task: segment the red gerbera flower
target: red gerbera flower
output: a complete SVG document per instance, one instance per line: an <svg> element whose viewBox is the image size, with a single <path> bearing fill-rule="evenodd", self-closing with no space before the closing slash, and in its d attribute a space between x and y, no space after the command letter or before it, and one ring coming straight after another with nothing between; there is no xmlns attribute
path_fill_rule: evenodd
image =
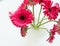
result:
<svg viewBox="0 0 60 46"><path fill-rule="evenodd" d="M24 9L20 9L22 10L18 9L19 10L15 11L14 15L13 13L12 15L10 11L10 16L11 14L10 18L11 20L14 25L18 27L21 27L31 23L33 19L33 16L30 10Z"/></svg>
<svg viewBox="0 0 60 46"><path fill-rule="evenodd" d="M24 3L27 5L34 5L39 4L45 2L50 1L52 0L24 0Z"/></svg>
<svg viewBox="0 0 60 46"><path fill-rule="evenodd" d="M53 29L50 30L50 37L46 40L51 43L52 43L55 37L54 36L56 32L57 28L57 27L58 26L54 25Z"/></svg>
<svg viewBox="0 0 60 46"><path fill-rule="evenodd" d="M56 19L58 15L58 11L59 11L57 7L58 7L58 4L55 4L55 6L52 6L52 2L50 1L46 1L48 2L45 2L43 6L44 8L43 7L44 11L44 14L48 16L48 19L52 20L53 18L55 20Z"/></svg>
<svg viewBox="0 0 60 46"><path fill-rule="evenodd" d="M34 5L40 2L38 1L40 0L24 0L24 3L27 5Z"/></svg>

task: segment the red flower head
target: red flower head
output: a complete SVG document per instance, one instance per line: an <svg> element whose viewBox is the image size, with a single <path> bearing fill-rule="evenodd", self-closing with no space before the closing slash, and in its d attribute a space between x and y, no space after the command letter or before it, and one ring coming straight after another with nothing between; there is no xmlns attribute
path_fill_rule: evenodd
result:
<svg viewBox="0 0 60 46"><path fill-rule="evenodd" d="M24 0L24 3L27 5L37 5L35 4L39 3L39 0Z"/></svg>
<svg viewBox="0 0 60 46"><path fill-rule="evenodd" d="M51 19L55 20L56 19L58 15L58 11L59 11L57 7L58 7L58 4L55 4L55 6L52 6L52 2L50 1L46 1L48 2L45 2L43 6L44 8L43 7L44 11L44 14L48 16L48 19L53 20Z"/></svg>
<svg viewBox="0 0 60 46"><path fill-rule="evenodd" d="M21 27L31 23L33 19L33 16L30 10L24 9L19 10L21 9L19 9L13 14L10 13L11 16L10 17L11 20L14 25L18 27Z"/></svg>
<svg viewBox="0 0 60 46"><path fill-rule="evenodd" d="M50 37L46 40L49 41L51 43L52 43L55 37L54 36L56 32L57 28L57 27L58 26L54 25L53 29L50 30Z"/></svg>
<svg viewBox="0 0 60 46"><path fill-rule="evenodd" d="M52 1L50 0L24 0L24 3L27 5L34 5L42 3L49 1Z"/></svg>
<svg viewBox="0 0 60 46"><path fill-rule="evenodd" d="M52 1L50 0L24 0L24 3L27 5L34 5L42 3L49 1Z"/></svg>

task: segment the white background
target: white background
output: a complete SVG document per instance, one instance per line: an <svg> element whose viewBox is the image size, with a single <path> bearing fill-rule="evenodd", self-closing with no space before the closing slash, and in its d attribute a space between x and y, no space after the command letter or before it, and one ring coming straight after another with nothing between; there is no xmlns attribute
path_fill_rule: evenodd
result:
<svg viewBox="0 0 60 46"><path fill-rule="evenodd" d="M50 44L48 42L46 42L46 40L43 39L43 40L40 40L40 41L38 40L39 42L38 43L36 39L38 39L34 37L34 38L32 39L32 38L30 39L28 37L22 38L20 34L20 29L16 27L11 22L9 18L9 14L7 13L10 11L14 12L20 5L23 2L22 0L3 0L0 2L0 46L60 46L60 36L58 34L56 34L56 37L54 41L52 44ZM58 0L58 1L57 0L54 0L56 2L57 1L57 2L60 2L60 0ZM50 25L48 25L48 29ZM45 37L45 39L48 39ZM32 40L31 42L30 40ZM44 34L47 35L47 34ZM35 39L33 40L33 39ZM35 35L34 35L35 36ZM36 35L37 36L37 35ZM42 39L42 38L41 39ZM36 40L36 41L35 40ZM35 45L34 45L35 44Z"/></svg>

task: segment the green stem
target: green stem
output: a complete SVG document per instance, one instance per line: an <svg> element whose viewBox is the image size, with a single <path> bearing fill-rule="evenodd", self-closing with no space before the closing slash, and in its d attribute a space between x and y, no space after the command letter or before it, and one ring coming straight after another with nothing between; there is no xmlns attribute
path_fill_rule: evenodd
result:
<svg viewBox="0 0 60 46"><path fill-rule="evenodd" d="M46 24L50 22L54 22L58 23L58 21L52 20L50 21L46 21L48 22L43 23L40 25L39 26Z"/></svg>
<svg viewBox="0 0 60 46"><path fill-rule="evenodd" d="M45 17L45 14L44 16L40 22L40 25L42 23Z"/></svg>
<svg viewBox="0 0 60 46"><path fill-rule="evenodd" d="M32 7L32 11L34 18L33 23L35 26L35 21L34 10L34 4Z"/></svg>
<svg viewBox="0 0 60 46"><path fill-rule="evenodd" d="M47 20L49 18L45 18L42 20Z"/></svg>
<svg viewBox="0 0 60 46"><path fill-rule="evenodd" d="M45 17L45 15L39 23L38 24L38 28L40 26L43 21Z"/></svg>
<svg viewBox="0 0 60 46"><path fill-rule="evenodd" d="M47 20L49 18L45 18L42 20ZM38 25L40 22L37 24Z"/></svg>
<svg viewBox="0 0 60 46"><path fill-rule="evenodd" d="M41 5L39 14L38 19L38 24L39 22L39 21L42 9L42 7Z"/></svg>
<svg viewBox="0 0 60 46"><path fill-rule="evenodd" d="M41 29L45 29L48 33L50 33L47 28L44 28L40 27Z"/></svg>

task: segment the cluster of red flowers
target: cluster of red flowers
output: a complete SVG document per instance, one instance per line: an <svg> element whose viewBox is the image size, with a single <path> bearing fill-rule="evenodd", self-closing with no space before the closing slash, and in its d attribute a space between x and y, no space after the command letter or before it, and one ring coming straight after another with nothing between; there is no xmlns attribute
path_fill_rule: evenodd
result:
<svg viewBox="0 0 60 46"><path fill-rule="evenodd" d="M28 24L32 24L32 23L34 20L34 14L33 16L32 12L26 7L30 5L30 6L38 4L41 6L42 6L43 12L45 17L46 16L47 16L49 21L57 19L58 13L60 12L60 8L58 3L54 4L56 5L51 5L54 3L50 0L23 0L23 2L19 8L12 14L13 13L9 12L10 16L9 16L13 24L17 27L21 28L21 36L24 37L25 37L26 33L27 33L28 25ZM51 43L55 37L54 36L56 32L59 34L60 34L60 18L59 21L58 20L57 25L55 24L53 28L53 29L50 30L50 36L47 40Z"/></svg>

